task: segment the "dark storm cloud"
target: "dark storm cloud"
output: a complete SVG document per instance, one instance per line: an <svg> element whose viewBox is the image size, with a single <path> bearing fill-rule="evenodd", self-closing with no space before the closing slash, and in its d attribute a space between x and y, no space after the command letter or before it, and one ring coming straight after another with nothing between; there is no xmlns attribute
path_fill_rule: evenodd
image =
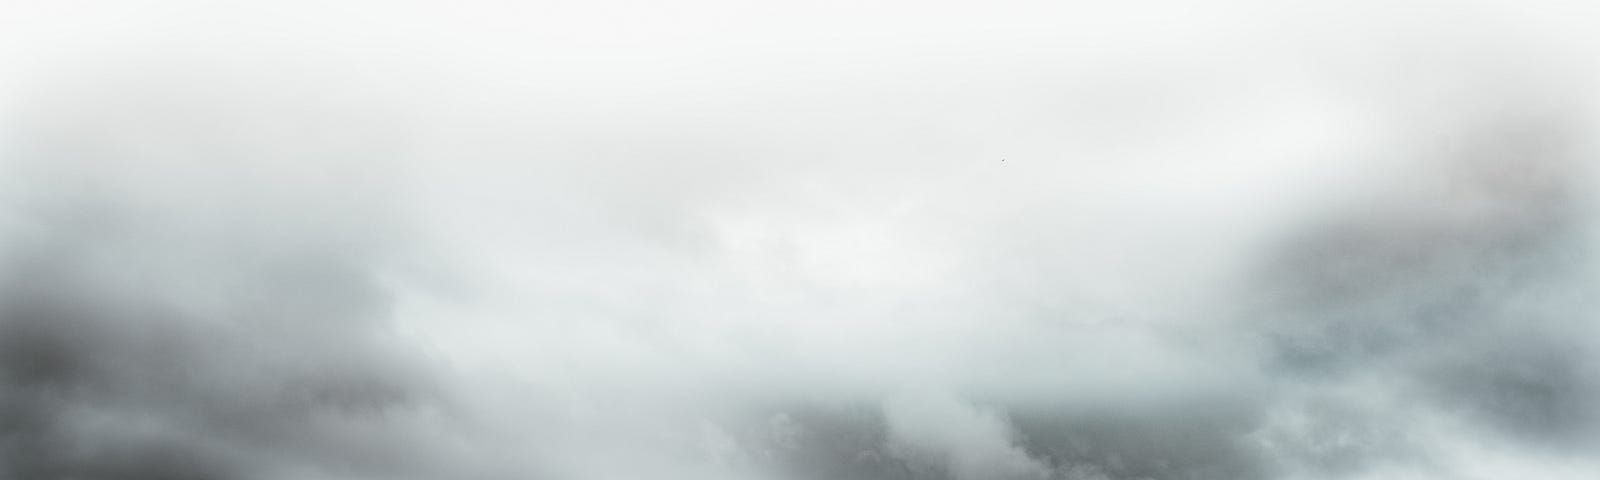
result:
<svg viewBox="0 0 1600 480"><path fill-rule="evenodd" d="M1578 184L1587 172L1568 155L1575 139L1553 138L1525 139L1519 124L1465 133L1476 138L1426 177L1396 188L1416 190L1390 193L1377 204L1307 227L1286 241L1281 253L1263 258L1265 292L1290 306L1287 311L1273 312L1280 353L1282 366L1310 370L1335 370L1452 339L1511 323L1529 327L1557 322L1571 323L1581 305L1532 305L1545 311L1532 311L1520 299L1542 298L1552 301L1580 301L1589 270L1586 243L1591 225ZM1438 180L1450 183L1445 191L1433 191Z"/></svg>
<svg viewBox="0 0 1600 480"><path fill-rule="evenodd" d="M188 281L138 264L151 256L186 254L166 250L180 245L137 245L138 220L127 219L120 225L66 226L86 220L45 218L33 225L36 244L8 250L3 295L3 362L8 400L7 416L27 425L8 432L6 464L17 478L253 478L264 465L254 465L273 454L288 454L320 468L373 468L353 460L307 448L326 440L297 437L321 415L347 418L356 423L413 408L426 400L417 378L383 350L379 339L363 324L383 309L370 273L348 264L351 259L326 252L264 252L199 255L180 275L209 276L219 284L210 308L192 308L175 288ZM123 278L110 278L120 269L135 269ZM268 258L264 266L249 265Z"/></svg>
<svg viewBox="0 0 1600 480"><path fill-rule="evenodd" d="M258 162L252 175L234 176L227 169L255 162L247 157L280 146L187 131L192 114L209 115L212 133L253 128L312 155L349 155L351 150L292 135L294 124L247 122L247 112L212 108L178 114L193 100L132 88L118 93L154 96L35 126L30 132L64 133L14 138L6 154L16 187L5 209L5 243L0 255L0 433L0 477L21 479L96 478L179 479L471 477L472 471L456 465L449 439L459 434L457 423L444 423L451 407L419 353L397 339L390 324L391 298L382 271L396 244L381 239L386 230L375 191L352 180L333 192L317 185L321 175L303 175ZM107 122L115 129L141 129L149 140L169 143L162 149L141 149L117 138L90 133ZM127 113L142 114L137 124L105 119ZM172 76L167 85L199 80Z"/></svg>
<svg viewBox="0 0 1600 480"><path fill-rule="evenodd" d="M1260 291L1269 307L1248 315L1265 342L1263 368L1296 388L1328 391L1365 390L1360 395L1315 395L1302 413L1313 435L1281 454L1333 476L1355 473L1386 462L1402 461L1446 469L1427 454L1445 440L1419 435L1419 421L1396 418L1397 412L1461 412L1472 423L1514 443L1573 452L1593 448L1600 391L1594 383L1594 266L1591 249L1594 228L1588 157L1594 155L1574 133L1588 125L1565 110L1529 98L1519 91L1508 94L1509 108L1462 121L1469 126L1435 144L1431 139L1413 139L1433 166L1422 176L1405 177L1377 200L1305 227L1285 238L1280 249L1263 256ZM1387 408L1372 408L1374 396L1390 399ZM1316 443L1343 445L1318 450Z"/></svg>

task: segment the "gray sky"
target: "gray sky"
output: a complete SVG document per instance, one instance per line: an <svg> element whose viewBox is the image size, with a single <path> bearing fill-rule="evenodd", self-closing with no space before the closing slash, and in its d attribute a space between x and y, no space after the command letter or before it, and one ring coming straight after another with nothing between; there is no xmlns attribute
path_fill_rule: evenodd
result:
<svg viewBox="0 0 1600 480"><path fill-rule="evenodd" d="M1592 159L1600 11L1558 2L802 2L179 2L0 2L0 479L1046 480L1586 479L1600 476L1600 357Z"/></svg>

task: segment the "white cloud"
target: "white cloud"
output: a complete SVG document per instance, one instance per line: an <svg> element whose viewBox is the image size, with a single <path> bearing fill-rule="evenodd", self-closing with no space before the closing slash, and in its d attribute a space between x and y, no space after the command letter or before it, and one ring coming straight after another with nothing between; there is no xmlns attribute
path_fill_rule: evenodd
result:
<svg viewBox="0 0 1600 480"><path fill-rule="evenodd" d="M1580 454L1600 442L1592 295L1589 92L1595 31L1563 7L1480 4L1184 5L1179 2L825 3L760 8L728 2L345 3L168 1L138 6L113 2L38 2L0 7L0 432L0 477L392 478L1162 478L1578 477L1595 469Z"/></svg>

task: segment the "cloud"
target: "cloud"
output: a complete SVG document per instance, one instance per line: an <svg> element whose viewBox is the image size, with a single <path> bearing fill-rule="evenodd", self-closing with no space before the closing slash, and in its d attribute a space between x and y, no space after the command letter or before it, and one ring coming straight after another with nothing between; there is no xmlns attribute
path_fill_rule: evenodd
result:
<svg viewBox="0 0 1600 480"><path fill-rule="evenodd" d="M381 201L340 198L362 187L347 183L342 191L327 190L268 158L257 163L250 155L284 147L317 154L351 152L285 133L292 125L268 122L245 127L247 111L210 109L212 134L248 133L264 139L214 143L186 140L198 128L171 110L197 106L187 94L121 109L106 106L43 128L71 140L62 144L31 136L11 150L19 183L6 207L6 248L0 260L0 375L6 424L0 470L6 478L426 478L476 475L456 439L463 427L451 418L453 405L423 357L391 332L392 293L384 285L385 260L397 245L382 239ZM77 134L99 122L107 122L114 131L140 130L143 137L127 140ZM166 148L140 148L134 141L170 142ZM118 114L139 114L138 122L105 119Z"/></svg>
<svg viewBox="0 0 1600 480"><path fill-rule="evenodd" d="M32 20L0 34L5 70L0 113L0 477L260 479L422 478L945 479L1134 480L1138 479L1587 478L1600 423L1593 294L1590 103L1585 88L1588 29L1553 20L1536 34L1499 26L1504 16L1356 5L1362 15L1247 4L1227 8L1000 5L812 6L771 14L713 1L680 7L407 3L349 10L297 2L267 5L168 3L158 8L7 7ZM1507 8L1528 18L1561 17L1554 10Z"/></svg>
<svg viewBox="0 0 1600 480"><path fill-rule="evenodd" d="M891 452L917 467L941 470L958 480L985 478L1021 479L1047 479L1049 468L1035 459L1017 445L1008 422L994 413L978 410L947 397L897 398L885 406Z"/></svg>

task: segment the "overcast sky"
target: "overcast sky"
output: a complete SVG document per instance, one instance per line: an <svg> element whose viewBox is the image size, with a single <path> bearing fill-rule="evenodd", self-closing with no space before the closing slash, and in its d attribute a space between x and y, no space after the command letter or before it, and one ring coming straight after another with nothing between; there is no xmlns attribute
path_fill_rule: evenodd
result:
<svg viewBox="0 0 1600 480"><path fill-rule="evenodd" d="M692 480L1042 480L1591 479L1600 477L1600 267L1594 256L1600 9L1577 2L806 1L0 1L0 480L273 480L402 479Z"/></svg>

